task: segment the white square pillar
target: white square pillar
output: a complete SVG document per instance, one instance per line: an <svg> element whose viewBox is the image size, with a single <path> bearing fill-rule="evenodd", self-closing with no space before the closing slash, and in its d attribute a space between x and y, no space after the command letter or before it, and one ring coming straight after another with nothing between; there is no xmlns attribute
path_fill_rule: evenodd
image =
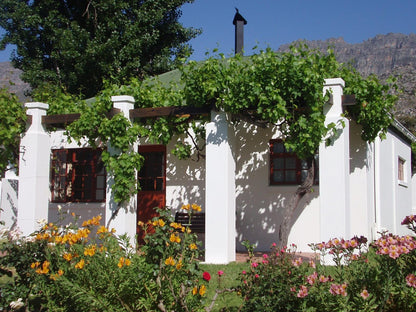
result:
<svg viewBox="0 0 416 312"><path fill-rule="evenodd" d="M326 139L320 146L319 151L319 177L321 237L322 241L327 241L335 237L349 239L350 233L350 187L349 183L350 171L349 132L349 120L343 117L342 102L343 88L345 84L343 80L339 78L325 80L324 92L330 89L332 96L332 101L324 105L324 110L326 117L325 124L333 123L337 125L335 136L331 137L328 143Z"/></svg>
<svg viewBox="0 0 416 312"><path fill-rule="evenodd" d="M37 221L43 219L48 220L48 202L50 193L49 188L50 160L50 137L42 124L42 116L46 115L46 112L49 107L46 103L31 102L33 103L26 103L27 114L32 116L32 123L22 138L20 144L19 171L18 208L17 224L19 229L23 232L23 235L28 235L39 229L39 225Z"/></svg>
<svg viewBox="0 0 416 312"><path fill-rule="evenodd" d="M235 261L236 218L235 181L235 162L232 151L234 136L234 131L232 125L230 125L227 114L223 112L217 112L211 111L211 122L206 125L206 198L205 209L206 213L205 240L205 263L224 264Z"/></svg>
<svg viewBox="0 0 416 312"><path fill-rule="evenodd" d="M135 196L132 196L128 202L122 203L115 203L113 193L111 188L114 183L114 178L108 174L107 179L106 208L106 214L105 212L106 219L105 224L107 225L110 220L109 226L115 229L117 234L127 234L130 238L130 242L135 246L136 226L136 203ZM113 107L121 110L125 118L129 119L129 111L134 108L134 98L131 96L112 96L111 99L113 103ZM110 141L108 149L110 153L114 152L114 148L111 147L111 143Z"/></svg>

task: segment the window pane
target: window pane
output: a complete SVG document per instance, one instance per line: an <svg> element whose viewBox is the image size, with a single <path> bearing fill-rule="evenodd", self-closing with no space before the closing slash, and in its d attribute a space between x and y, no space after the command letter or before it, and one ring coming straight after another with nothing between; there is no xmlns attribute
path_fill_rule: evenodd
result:
<svg viewBox="0 0 416 312"><path fill-rule="evenodd" d="M286 169L296 169L296 158L287 158L284 160L286 160L285 165L286 163Z"/></svg>
<svg viewBox="0 0 416 312"><path fill-rule="evenodd" d="M97 188L99 189L103 189L105 186L105 180L104 176L97 176Z"/></svg>
<svg viewBox="0 0 416 312"><path fill-rule="evenodd" d="M286 173L286 182L296 182L296 170L287 170Z"/></svg>
<svg viewBox="0 0 416 312"><path fill-rule="evenodd" d="M97 190L96 193L96 200L104 200L105 197L103 196L105 195L104 190Z"/></svg>
<svg viewBox="0 0 416 312"><path fill-rule="evenodd" d="M302 170L301 173L301 181L304 182L308 174L308 171L306 170Z"/></svg>
<svg viewBox="0 0 416 312"><path fill-rule="evenodd" d="M283 153L285 152L285 148L283 142L274 142L273 145L273 153Z"/></svg>
<svg viewBox="0 0 416 312"><path fill-rule="evenodd" d="M276 169L284 169L284 158L274 158L273 161L273 168Z"/></svg>
<svg viewBox="0 0 416 312"><path fill-rule="evenodd" d="M284 182L284 176L283 171L276 171L274 172L273 173L273 181L279 183Z"/></svg>

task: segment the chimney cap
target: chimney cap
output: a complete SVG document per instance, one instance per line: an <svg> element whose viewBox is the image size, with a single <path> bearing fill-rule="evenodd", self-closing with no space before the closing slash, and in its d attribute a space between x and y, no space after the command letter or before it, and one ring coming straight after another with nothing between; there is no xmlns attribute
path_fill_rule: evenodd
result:
<svg viewBox="0 0 416 312"><path fill-rule="evenodd" d="M243 21L245 26L247 23L247 22L244 17L240 14L238 9L236 7L235 10L236 8L236 13L233 20L233 25L236 25L238 21Z"/></svg>

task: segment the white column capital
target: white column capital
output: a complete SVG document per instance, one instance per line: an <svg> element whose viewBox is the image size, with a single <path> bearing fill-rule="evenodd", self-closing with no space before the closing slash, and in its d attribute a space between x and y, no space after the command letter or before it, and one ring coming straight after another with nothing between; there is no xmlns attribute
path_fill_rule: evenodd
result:
<svg viewBox="0 0 416 312"><path fill-rule="evenodd" d="M26 114L32 116L32 122L27 132L45 132L45 130L42 125L42 116L46 116L49 105L45 103L37 102L29 102L24 104L27 109Z"/></svg>
<svg viewBox="0 0 416 312"><path fill-rule="evenodd" d="M113 96L112 95L111 100L113 103L113 107L121 110L125 118L129 119L130 121L129 110L134 109L134 104L135 102L134 97L125 95L121 95L119 96Z"/></svg>

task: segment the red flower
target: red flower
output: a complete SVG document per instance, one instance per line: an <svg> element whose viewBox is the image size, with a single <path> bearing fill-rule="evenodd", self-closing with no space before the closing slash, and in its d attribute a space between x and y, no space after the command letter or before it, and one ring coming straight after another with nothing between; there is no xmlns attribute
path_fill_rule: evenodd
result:
<svg viewBox="0 0 416 312"><path fill-rule="evenodd" d="M203 274L203 279L207 281L210 281L211 278L210 273L205 271Z"/></svg>

